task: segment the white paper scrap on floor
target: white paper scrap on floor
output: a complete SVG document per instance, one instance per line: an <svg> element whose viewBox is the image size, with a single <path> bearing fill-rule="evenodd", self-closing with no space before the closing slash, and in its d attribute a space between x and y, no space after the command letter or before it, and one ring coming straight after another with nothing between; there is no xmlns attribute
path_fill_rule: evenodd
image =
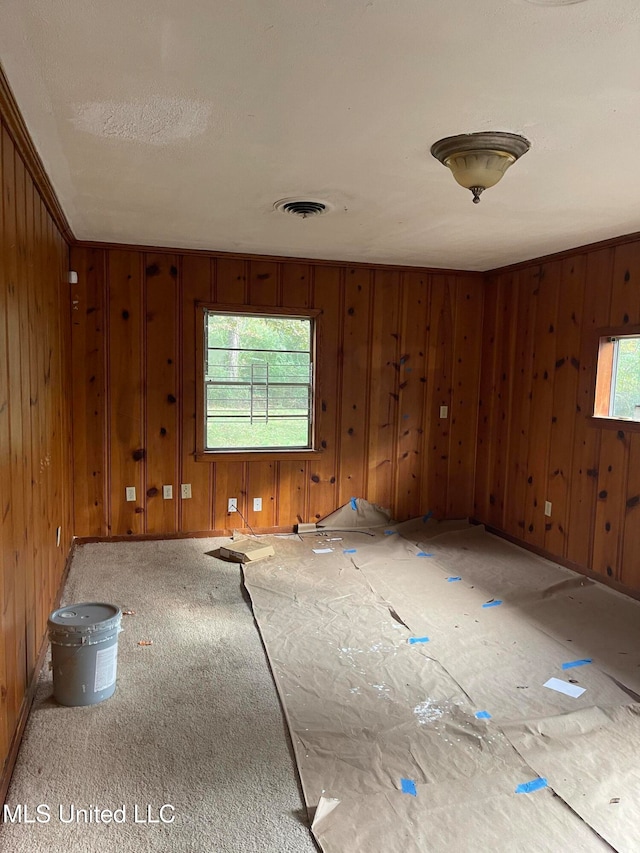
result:
<svg viewBox="0 0 640 853"><path fill-rule="evenodd" d="M325 853L474 853L489 850L501 853L615 850L636 853L640 848L640 704L640 604L464 522L436 522L426 516L413 522L347 533L349 504L340 510L341 545L330 555L313 553L327 532L306 533L298 540L277 538L276 558L242 569L285 710L315 836ZM544 686L552 679L584 690L557 691ZM360 499L352 511L367 515Z"/></svg>

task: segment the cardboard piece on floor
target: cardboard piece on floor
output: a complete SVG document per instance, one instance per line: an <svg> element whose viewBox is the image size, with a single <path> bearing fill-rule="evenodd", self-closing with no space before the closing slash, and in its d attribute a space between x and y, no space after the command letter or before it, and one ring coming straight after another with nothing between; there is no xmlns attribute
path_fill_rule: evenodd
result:
<svg viewBox="0 0 640 853"><path fill-rule="evenodd" d="M255 562L270 556L274 556L275 552L272 545L254 540L246 539L241 539L233 542L233 546L220 546L220 553L221 558L235 562L244 563Z"/></svg>

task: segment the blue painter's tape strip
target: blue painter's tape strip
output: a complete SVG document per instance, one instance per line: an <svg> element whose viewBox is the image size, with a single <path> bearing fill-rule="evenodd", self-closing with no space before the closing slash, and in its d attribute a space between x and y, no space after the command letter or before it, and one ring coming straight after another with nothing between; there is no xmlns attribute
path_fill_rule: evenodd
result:
<svg viewBox="0 0 640 853"><path fill-rule="evenodd" d="M432 517L433 513L431 510L424 515L422 519L423 521L423 523L425 523Z"/></svg>
<svg viewBox="0 0 640 853"><path fill-rule="evenodd" d="M483 710L475 713L475 717L478 719L487 719L487 720L492 718L492 715L487 711Z"/></svg>
<svg viewBox="0 0 640 853"><path fill-rule="evenodd" d="M433 555L434 554L423 552L425 551L419 551L416 556L419 557L432 557Z"/></svg>
<svg viewBox="0 0 640 853"><path fill-rule="evenodd" d="M503 603L502 600L493 600L495 601L488 602L483 604L482 607L485 608L495 607L500 605Z"/></svg>
<svg viewBox="0 0 640 853"><path fill-rule="evenodd" d="M561 669L565 670L585 665L592 663L592 659L582 659L568 662L562 664Z"/></svg>
<svg viewBox="0 0 640 853"><path fill-rule="evenodd" d="M518 785L515 790L515 793L520 794L528 794L547 787L548 783L547 778L539 777L531 781Z"/></svg>
<svg viewBox="0 0 640 853"><path fill-rule="evenodd" d="M354 497L353 496L350 500L351 508L352 510L357 511L357 507L356 498Z"/></svg>
<svg viewBox="0 0 640 853"><path fill-rule="evenodd" d="M453 577L453 576L447 578L447 581L451 583L452 582L457 582L462 580L462 578L458 576Z"/></svg>
<svg viewBox="0 0 640 853"><path fill-rule="evenodd" d="M412 637L408 639L408 643L411 644L415 644L426 643L430 641L430 638L425 636L426 637Z"/></svg>
<svg viewBox="0 0 640 853"><path fill-rule="evenodd" d="M389 535L393 535L397 533L397 531L393 530L385 530L384 533L384 535L391 536Z"/></svg>
<svg viewBox="0 0 640 853"><path fill-rule="evenodd" d="M402 793L417 797L417 791L415 783L413 780L402 778L401 781L401 787Z"/></svg>
<svg viewBox="0 0 640 853"><path fill-rule="evenodd" d="M356 553L356 550L358 549L352 548L350 549L343 549L343 553L346 554L351 554Z"/></svg>

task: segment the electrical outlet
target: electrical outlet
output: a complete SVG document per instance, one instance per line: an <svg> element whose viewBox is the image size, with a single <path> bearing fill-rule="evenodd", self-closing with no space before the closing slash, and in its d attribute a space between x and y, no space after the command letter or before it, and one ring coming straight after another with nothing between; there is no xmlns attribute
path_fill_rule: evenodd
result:
<svg viewBox="0 0 640 853"><path fill-rule="evenodd" d="M191 484L181 484L181 497L184 499L191 499L192 495Z"/></svg>
<svg viewBox="0 0 640 853"><path fill-rule="evenodd" d="M238 512L237 511L238 507L237 506L237 498L229 498L228 501L228 513Z"/></svg>
<svg viewBox="0 0 640 853"><path fill-rule="evenodd" d="M448 416L448 406L444 405L443 405L441 406L440 407L440 418L447 418Z"/></svg>
<svg viewBox="0 0 640 853"><path fill-rule="evenodd" d="M172 485L163 485L163 499L172 499L173 497Z"/></svg>
<svg viewBox="0 0 640 853"><path fill-rule="evenodd" d="M126 487L126 501L131 502L136 502L136 491L135 487Z"/></svg>
<svg viewBox="0 0 640 853"><path fill-rule="evenodd" d="M254 512L258 512L262 511L262 498L253 498L253 510Z"/></svg>
<svg viewBox="0 0 640 853"><path fill-rule="evenodd" d="M545 501L544 513L546 517L551 517L552 511L552 503L549 501Z"/></svg>
<svg viewBox="0 0 640 853"><path fill-rule="evenodd" d="M61 528L59 525L56 530L56 546L60 548L61 538Z"/></svg>

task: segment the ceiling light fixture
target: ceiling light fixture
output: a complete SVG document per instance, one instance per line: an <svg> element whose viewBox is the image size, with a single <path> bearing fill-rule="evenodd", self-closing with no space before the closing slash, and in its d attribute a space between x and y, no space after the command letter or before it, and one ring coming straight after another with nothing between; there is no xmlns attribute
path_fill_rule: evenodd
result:
<svg viewBox="0 0 640 853"><path fill-rule="evenodd" d="M500 180L507 169L520 157L530 149L530 142L522 136L506 132L480 132L443 138L432 145L431 154L451 170L455 179L459 184L473 192L473 203L479 203L481 193L486 189L495 185Z"/></svg>

